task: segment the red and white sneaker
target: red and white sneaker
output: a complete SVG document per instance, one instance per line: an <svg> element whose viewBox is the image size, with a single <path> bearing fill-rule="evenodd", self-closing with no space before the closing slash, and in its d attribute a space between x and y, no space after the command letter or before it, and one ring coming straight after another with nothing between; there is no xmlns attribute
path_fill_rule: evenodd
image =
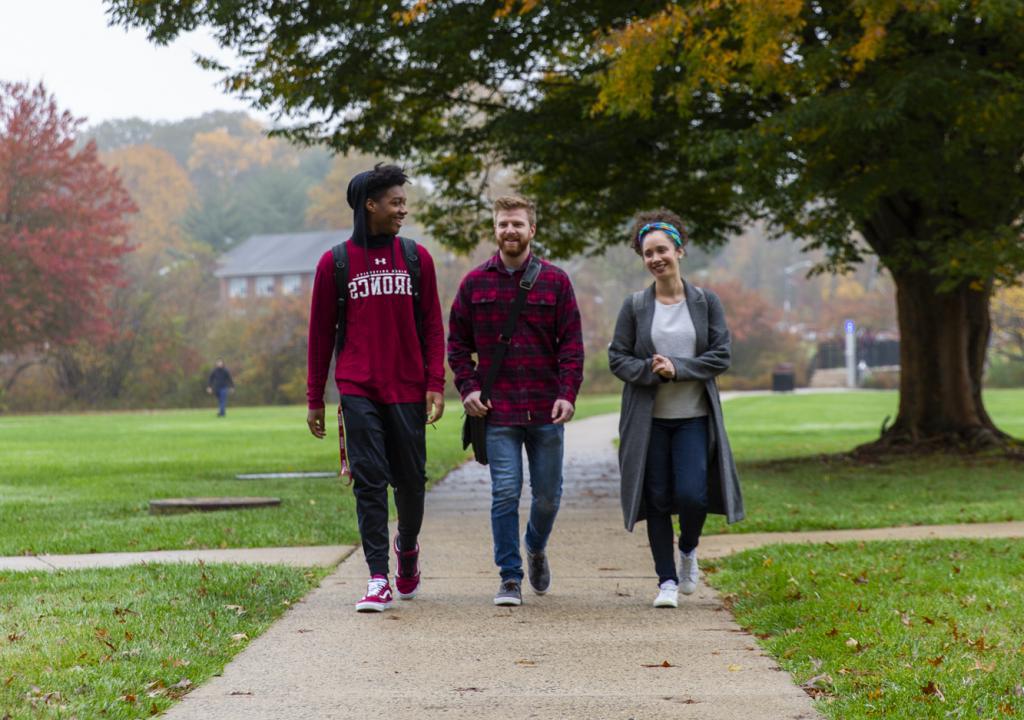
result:
<svg viewBox="0 0 1024 720"><path fill-rule="evenodd" d="M390 608L392 600L392 594L390 584L386 575L374 575L369 580L366 594L355 606L356 610L360 612L381 612Z"/></svg>
<svg viewBox="0 0 1024 720"><path fill-rule="evenodd" d="M396 534L393 545L397 560L396 585L397 594L400 599L407 600L414 598L420 588L420 572L418 563L419 551L418 542L415 549L410 551L400 551L399 546L399 540Z"/></svg>

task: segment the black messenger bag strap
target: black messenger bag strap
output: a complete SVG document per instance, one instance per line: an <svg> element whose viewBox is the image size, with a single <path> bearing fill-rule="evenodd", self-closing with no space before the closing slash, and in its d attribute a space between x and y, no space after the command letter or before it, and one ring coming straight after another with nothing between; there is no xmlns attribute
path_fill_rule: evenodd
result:
<svg viewBox="0 0 1024 720"><path fill-rule="evenodd" d="M518 318L525 304L527 294L534 285L541 270L541 263L536 257L532 257L521 279L515 300L498 338L498 345L492 358L492 362L481 389L480 402L484 404L489 400L490 394L506 355L513 335Z"/></svg>

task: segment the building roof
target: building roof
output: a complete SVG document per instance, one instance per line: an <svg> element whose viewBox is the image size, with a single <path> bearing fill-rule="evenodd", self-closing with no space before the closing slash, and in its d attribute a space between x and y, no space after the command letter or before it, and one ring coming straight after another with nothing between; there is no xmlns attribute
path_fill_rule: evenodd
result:
<svg viewBox="0 0 1024 720"><path fill-rule="evenodd" d="M215 277L234 277L260 275L301 274L314 272L320 257L333 246L351 237L351 228L341 230L261 235L251 236L219 258Z"/></svg>

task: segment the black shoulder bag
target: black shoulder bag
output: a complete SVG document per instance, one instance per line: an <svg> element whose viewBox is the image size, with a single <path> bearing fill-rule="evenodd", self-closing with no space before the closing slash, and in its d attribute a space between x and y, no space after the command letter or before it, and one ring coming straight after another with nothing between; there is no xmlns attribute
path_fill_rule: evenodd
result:
<svg viewBox="0 0 1024 720"><path fill-rule="evenodd" d="M491 391L509 348L519 315L525 304L526 296L534 284L541 270L541 262L532 256L519 284L519 289L514 302L498 339L498 345L495 351L490 368L481 388L480 402L486 405L490 397ZM472 445L475 460L480 464L487 465L486 436L487 416L478 417L465 414L462 432L462 441L464 450Z"/></svg>

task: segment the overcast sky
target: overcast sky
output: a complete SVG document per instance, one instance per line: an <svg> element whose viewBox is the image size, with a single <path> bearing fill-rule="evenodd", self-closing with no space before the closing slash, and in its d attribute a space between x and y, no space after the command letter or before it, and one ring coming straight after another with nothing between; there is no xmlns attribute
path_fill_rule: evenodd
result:
<svg viewBox="0 0 1024 720"><path fill-rule="evenodd" d="M149 42L142 31L108 26L102 0L0 0L0 80L43 82L60 106L92 124L115 118L140 117L149 120L177 120L215 110L248 110L246 103L223 92L216 86L219 74L199 68L193 61L193 53L213 54L223 61L232 57L219 50L207 32L199 31L183 36L170 46L159 47Z"/></svg>

